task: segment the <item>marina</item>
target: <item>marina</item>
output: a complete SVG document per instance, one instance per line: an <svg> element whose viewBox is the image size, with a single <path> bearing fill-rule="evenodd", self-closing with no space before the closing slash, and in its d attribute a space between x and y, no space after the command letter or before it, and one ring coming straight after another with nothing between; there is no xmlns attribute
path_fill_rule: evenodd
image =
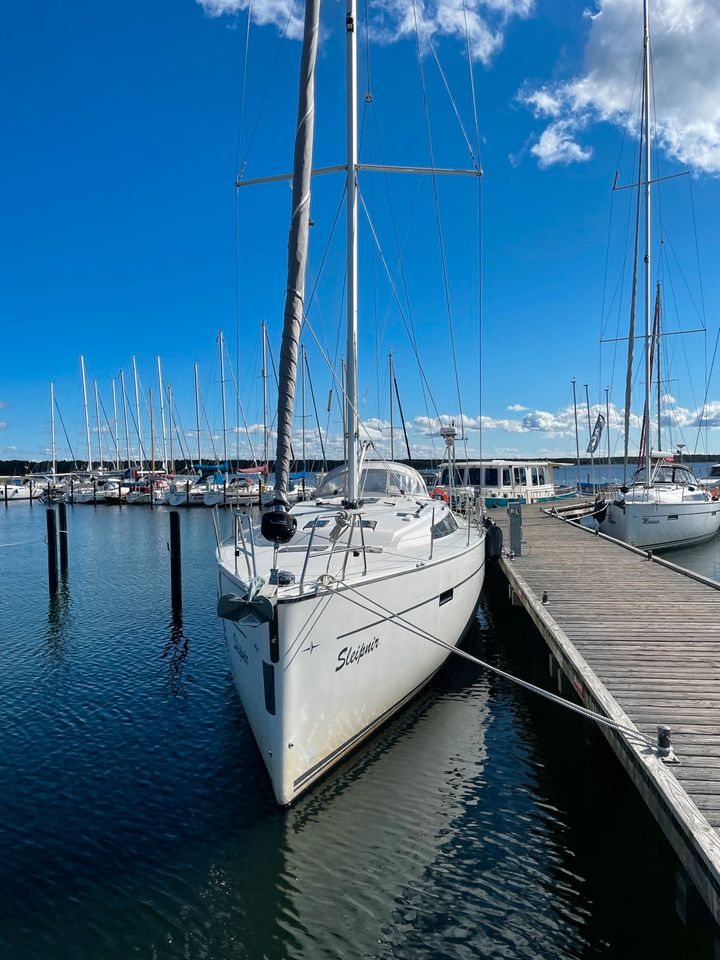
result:
<svg viewBox="0 0 720 960"><path fill-rule="evenodd" d="M717 18L711 2L598 0L592 11L550 0L376 1L166 0L62 9L40 0L30 13L16 4L7 18L5 195L0 312L6 317L0 396L0 960L626 960L720 960L720 401L718 395L720 273L710 270L717 233L720 132Z"/></svg>

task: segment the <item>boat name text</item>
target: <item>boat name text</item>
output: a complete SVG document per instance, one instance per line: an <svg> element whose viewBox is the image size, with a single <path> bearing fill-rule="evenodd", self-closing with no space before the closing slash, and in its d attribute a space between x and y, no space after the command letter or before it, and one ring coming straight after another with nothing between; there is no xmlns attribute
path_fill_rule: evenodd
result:
<svg viewBox="0 0 720 960"><path fill-rule="evenodd" d="M357 648L352 646L343 648L338 655L338 664L335 669L336 672L352 664L358 665L365 655L372 652L378 648L379 644L379 637L373 637L370 641L364 642Z"/></svg>

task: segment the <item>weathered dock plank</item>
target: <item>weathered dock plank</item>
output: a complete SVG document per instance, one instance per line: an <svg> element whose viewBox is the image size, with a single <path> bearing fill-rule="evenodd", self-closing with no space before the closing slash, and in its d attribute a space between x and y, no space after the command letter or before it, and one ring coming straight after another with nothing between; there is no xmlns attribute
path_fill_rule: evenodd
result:
<svg viewBox="0 0 720 960"><path fill-rule="evenodd" d="M658 725L670 726L678 764L663 763L656 751L627 734L605 727L600 728L660 825L719 925L720 921L720 637L720 589L705 577L682 575L672 564L627 548L532 506L523 508L523 542L521 556L510 557L506 551L499 562L512 591L525 608L585 706L655 739ZM508 544L507 519L499 514L492 517L503 527Z"/></svg>

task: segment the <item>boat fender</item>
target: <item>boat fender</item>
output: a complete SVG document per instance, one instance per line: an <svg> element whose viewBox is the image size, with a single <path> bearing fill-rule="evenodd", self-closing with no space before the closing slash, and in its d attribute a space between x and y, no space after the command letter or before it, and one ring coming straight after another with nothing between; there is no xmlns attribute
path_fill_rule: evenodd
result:
<svg viewBox="0 0 720 960"><path fill-rule="evenodd" d="M436 486L430 493L431 498L437 500L441 500L448 504L449 498L447 491L440 486Z"/></svg>
<svg viewBox="0 0 720 960"><path fill-rule="evenodd" d="M221 618L234 622L251 619L255 620L258 624L272 621L274 614L273 604L267 597L258 595L250 600L241 597L235 594L230 593L222 595L218 600L217 607L217 615Z"/></svg>
<svg viewBox="0 0 720 960"><path fill-rule="evenodd" d="M607 502L604 497L598 495L595 500L593 514L594 519L600 524L605 520L607 512Z"/></svg>
<svg viewBox="0 0 720 960"><path fill-rule="evenodd" d="M495 561L499 560L502 554L503 536L501 528L491 521L486 530L485 547L485 553L487 561Z"/></svg>

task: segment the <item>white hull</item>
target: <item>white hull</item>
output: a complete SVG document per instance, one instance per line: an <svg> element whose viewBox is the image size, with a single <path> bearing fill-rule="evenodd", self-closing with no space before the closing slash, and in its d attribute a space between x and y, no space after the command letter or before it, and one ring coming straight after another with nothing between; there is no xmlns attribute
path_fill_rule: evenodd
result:
<svg viewBox="0 0 720 960"><path fill-rule="evenodd" d="M601 532L643 549L670 549L688 546L706 541L716 535L720 526L720 503L699 500L684 503L650 502L625 502L624 509L616 502L608 503L606 518L599 524Z"/></svg>
<svg viewBox="0 0 720 960"><path fill-rule="evenodd" d="M171 506L204 506L204 497L206 492L204 488L201 489L191 488L188 493L184 490L170 491L167 496L166 503Z"/></svg>
<svg viewBox="0 0 720 960"><path fill-rule="evenodd" d="M224 494L222 490L220 491L208 491L204 496L203 501L206 506L218 506L222 505L239 506L249 506L256 505L258 501L258 492L241 492L229 490Z"/></svg>
<svg viewBox="0 0 720 960"><path fill-rule="evenodd" d="M452 651L412 631L413 627L456 647L476 607L484 577L484 536L473 531L470 546L422 564L383 570L376 577L348 576L341 584L278 602L276 619L277 647L271 648L272 624L244 620L237 624L223 619L223 628L234 681L270 777L278 804L288 805L415 695L432 677ZM219 584L220 595L238 590L238 582L221 562ZM407 623L388 621L382 607Z"/></svg>
<svg viewBox="0 0 720 960"><path fill-rule="evenodd" d="M27 501L39 498L45 490L38 484L33 486L32 491L29 485L25 486L11 485L0 487L0 500L9 502L14 501Z"/></svg>

